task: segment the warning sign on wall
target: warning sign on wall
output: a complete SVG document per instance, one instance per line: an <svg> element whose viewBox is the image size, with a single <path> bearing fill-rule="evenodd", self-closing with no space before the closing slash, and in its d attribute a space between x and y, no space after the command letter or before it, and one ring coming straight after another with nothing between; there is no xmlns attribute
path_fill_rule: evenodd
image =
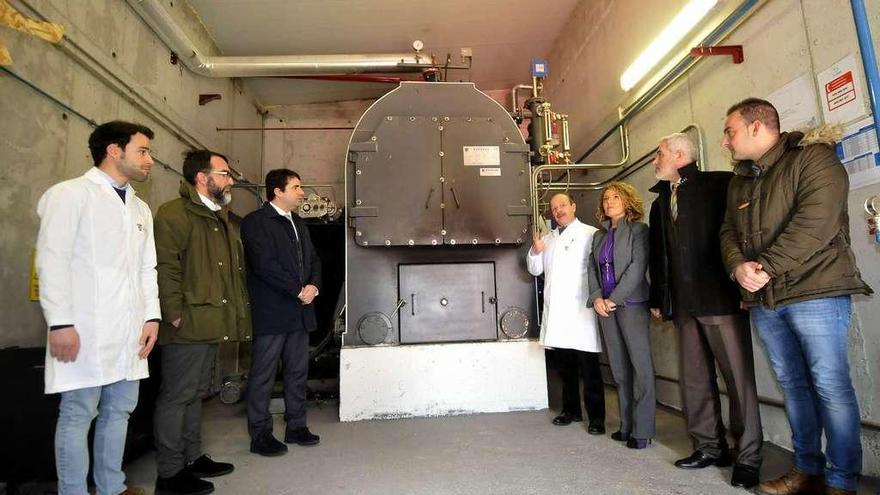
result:
<svg viewBox="0 0 880 495"><path fill-rule="evenodd" d="M821 102L825 123L838 123L845 124L866 115L866 110L858 73L856 69L855 59L853 55L849 55L817 75L819 86L822 90Z"/></svg>

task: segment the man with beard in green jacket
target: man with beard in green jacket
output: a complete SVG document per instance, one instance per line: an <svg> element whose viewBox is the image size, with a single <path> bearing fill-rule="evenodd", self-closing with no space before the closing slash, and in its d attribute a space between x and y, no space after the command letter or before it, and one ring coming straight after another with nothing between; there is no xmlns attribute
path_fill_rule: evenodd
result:
<svg viewBox="0 0 880 495"><path fill-rule="evenodd" d="M180 197L160 206L155 221L159 294L163 320L160 332L162 382L156 404L154 428L157 451L156 494L205 494L213 491L213 484L200 478L224 475L234 471L232 464L214 461L201 451L201 402L209 391L219 343L251 340L251 325L241 240L225 207L231 200L231 189L234 182L226 157L207 150L194 150L185 155Z"/></svg>

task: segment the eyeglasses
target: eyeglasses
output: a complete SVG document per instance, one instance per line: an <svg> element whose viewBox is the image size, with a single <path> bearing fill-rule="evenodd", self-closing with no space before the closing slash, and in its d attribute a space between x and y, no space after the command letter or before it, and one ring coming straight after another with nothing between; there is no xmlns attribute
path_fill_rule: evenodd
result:
<svg viewBox="0 0 880 495"><path fill-rule="evenodd" d="M211 170L207 173L223 176L231 176L231 172L227 170Z"/></svg>

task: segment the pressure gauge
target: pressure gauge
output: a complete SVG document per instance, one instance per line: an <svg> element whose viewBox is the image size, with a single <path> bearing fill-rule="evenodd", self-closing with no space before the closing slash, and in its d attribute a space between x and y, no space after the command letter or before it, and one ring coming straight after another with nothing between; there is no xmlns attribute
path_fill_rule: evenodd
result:
<svg viewBox="0 0 880 495"><path fill-rule="evenodd" d="M412 46L417 52L421 50L424 46L424 43L420 40L417 40L413 41Z"/></svg>

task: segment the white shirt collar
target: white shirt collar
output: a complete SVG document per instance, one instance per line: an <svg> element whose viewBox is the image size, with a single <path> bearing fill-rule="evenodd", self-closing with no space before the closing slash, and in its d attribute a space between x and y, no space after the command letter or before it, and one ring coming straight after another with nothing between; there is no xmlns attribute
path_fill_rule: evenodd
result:
<svg viewBox="0 0 880 495"><path fill-rule="evenodd" d="M216 212L221 210L222 208L213 201L207 197L200 193L198 193L199 196L204 205L208 207L212 211Z"/></svg>
<svg viewBox="0 0 880 495"><path fill-rule="evenodd" d="M278 214L292 220L292 216L290 212L286 212L270 201L269 203L275 210Z"/></svg>
<svg viewBox="0 0 880 495"><path fill-rule="evenodd" d="M562 232L560 232L560 227L562 226L558 226L555 230L557 233L557 235L561 235L566 231L573 226L577 225L576 224L580 223L579 220L575 217L572 221L563 228L562 227Z"/></svg>

